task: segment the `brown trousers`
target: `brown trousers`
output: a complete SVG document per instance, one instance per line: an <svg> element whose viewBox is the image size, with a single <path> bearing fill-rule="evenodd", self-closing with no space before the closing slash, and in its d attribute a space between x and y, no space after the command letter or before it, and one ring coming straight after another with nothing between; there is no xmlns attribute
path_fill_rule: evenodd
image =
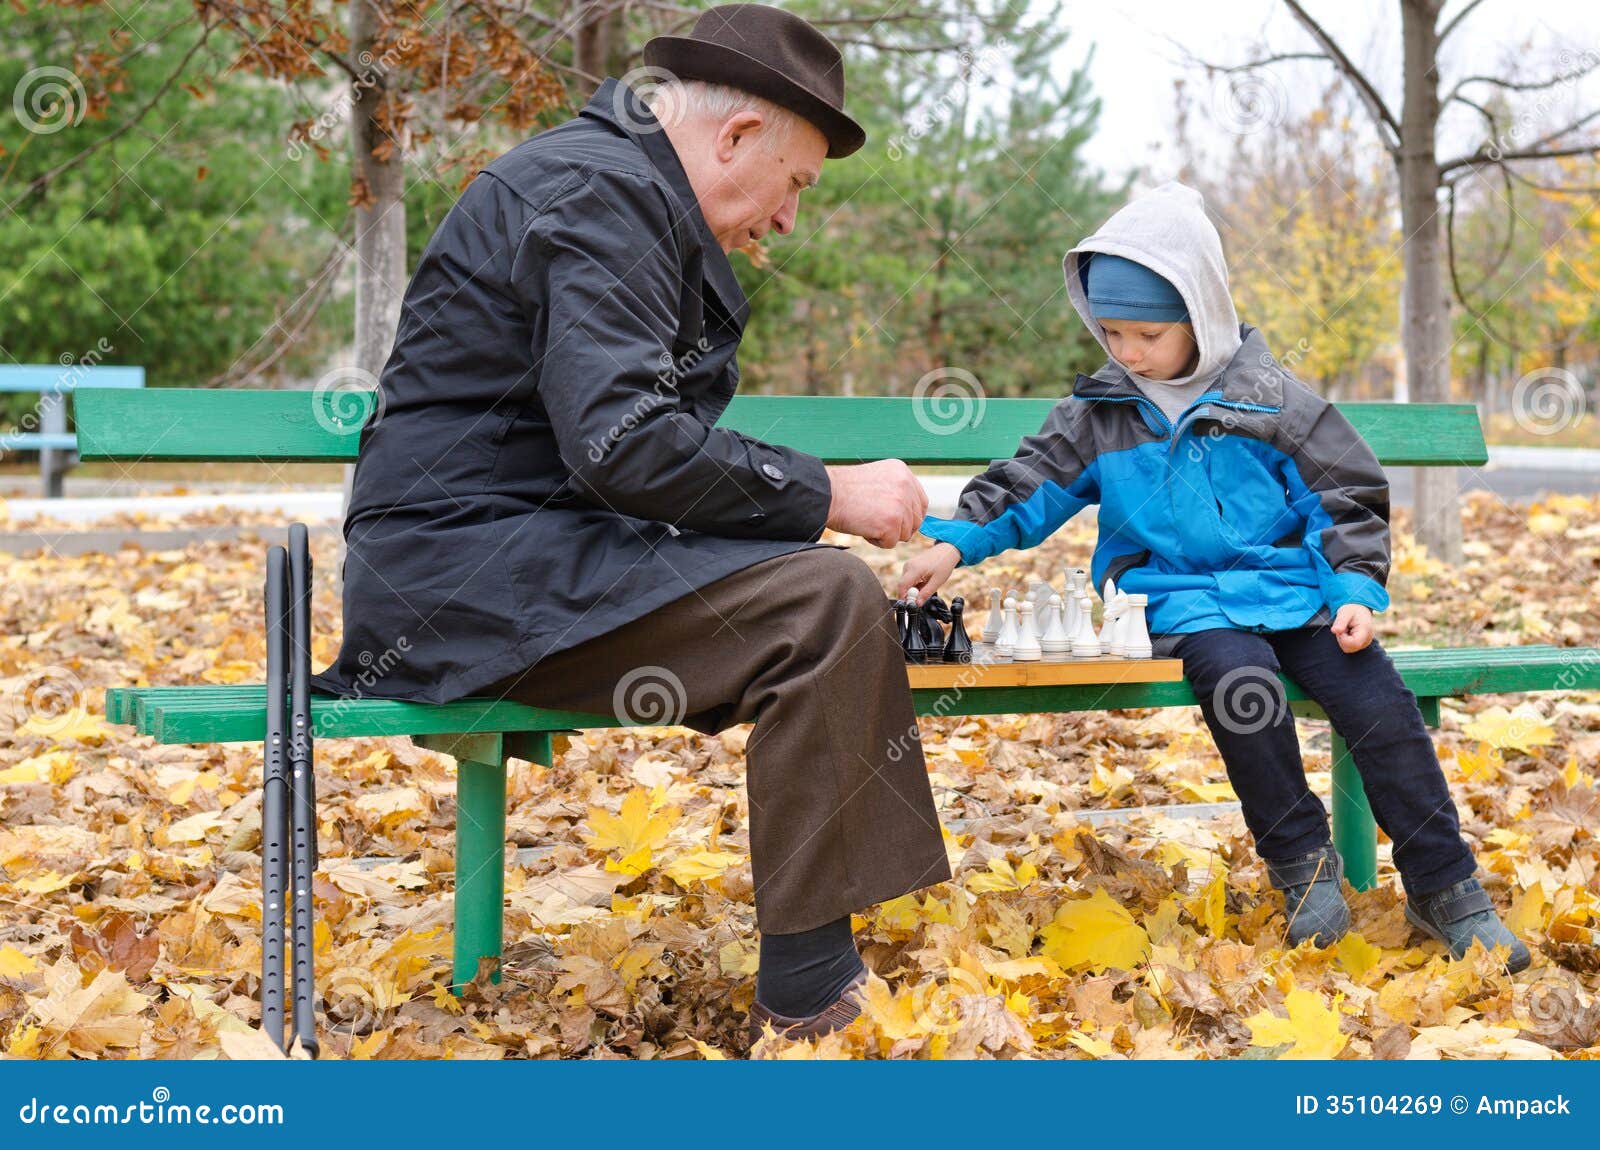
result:
<svg viewBox="0 0 1600 1150"><path fill-rule="evenodd" d="M750 844L758 925L766 933L800 932L950 877L900 649L886 595L874 574L857 556L825 546L765 560L674 601L639 620L554 655L483 692L547 708L616 715L631 723L686 725L709 734L745 721L755 723L747 748Z"/></svg>

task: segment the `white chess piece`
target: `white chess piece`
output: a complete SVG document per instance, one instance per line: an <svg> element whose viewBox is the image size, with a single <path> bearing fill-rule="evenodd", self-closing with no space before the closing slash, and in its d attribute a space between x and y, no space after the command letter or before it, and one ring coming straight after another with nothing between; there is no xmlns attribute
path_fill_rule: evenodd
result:
<svg viewBox="0 0 1600 1150"><path fill-rule="evenodd" d="M1060 658L1071 654L1072 636L1067 627L1063 603L1060 594L1052 594L1047 607L1046 621L1039 643L1046 658Z"/></svg>
<svg viewBox="0 0 1600 1150"><path fill-rule="evenodd" d="M1054 593L1054 589L1048 581L1034 581L1030 584L1028 599L1034 606L1036 620L1042 634L1045 608L1048 604L1050 596Z"/></svg>
<svg viewBox="0 0 1600 1150"><path fill-rule="evenodd" d="M1000 633L1002 612L1002 597L1000 589L996 587L991 587L988 592L989 598L989 608L981 634L981 641L992 646L996 641Z"/></svg>
<svg viewBox="0 0 1600 1150"><path fill-rule="evenodd" d="M1127 657L1126 646L1126 633L1130 608L1129 604L1130 596L1119 594L1116 605L1115 619L1110 628L1111 634L1107 654L1121 659Z"/></svg>
<svg viewBox="0 0 1600 1150"><path fill-rule="evenodd" d="M1014 647L1017 639L1017 604L1015 598L1008 596L1003 603L1001 628L994 644L994 650L997 657L1003 661L1007 661L1013 658Z"/></svg>
<svg viewBox="0 0 1600 1150"><path fill-rule="evenodd" d="M1125 657L1133 659L1147 659L1152 657L1152 646L1145 617L1148 596L1141 594L1126 595L1126 605L1119 628L1119 638L1124 650Z"/></svg>
<svg viewBox="0 0 1600 1150"><path fill-rule="evenodd" d="M1036 626L1033 603L1025 600L1017 607L1019 613L1018 634L1013 649L1013 659L1017 661L1039 661L1043 655Z"/></svg>
<svg viewBox="0 0 1600 1150"><path fill-rule="evenodd" d="M1099 641L1101 655L1108 655L1112 653L1112 646L1116 638L1117 623L1123 608L1122 597L1115 592L1108 578L1106 586L1113 591L1104 604Z"/></svg>
<svg viewBox="0 0 1600 1150"><path fill-rule="evenodd" d="M1077 600L1077 629L1072 636L1072 655L1079 658L1098 657L1101 653L1098 639L1093 628L1091 603L1087 593L1082 593Z"/></svg>

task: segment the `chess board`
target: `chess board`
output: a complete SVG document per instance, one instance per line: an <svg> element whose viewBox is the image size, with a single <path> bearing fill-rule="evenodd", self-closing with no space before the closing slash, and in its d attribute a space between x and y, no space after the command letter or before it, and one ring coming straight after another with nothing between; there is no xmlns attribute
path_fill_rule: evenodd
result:
<svg viewBox="0 0 1600 1150"><path fill-rule="evenodd" d="M1132 659L1104 656L1096 658L1076 658L1053 661L1009 662L977 662L970 664L906 664L911 688L987 687L1077 685L1179 681L1184 677L1180 659Z"/></svg>

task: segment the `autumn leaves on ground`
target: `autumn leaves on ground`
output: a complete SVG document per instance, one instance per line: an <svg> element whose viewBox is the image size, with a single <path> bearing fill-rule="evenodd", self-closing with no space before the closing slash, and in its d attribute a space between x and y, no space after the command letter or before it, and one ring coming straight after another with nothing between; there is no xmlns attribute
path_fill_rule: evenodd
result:
<svg viewBox="0 0 1600 1150"><path fill-rule="evenodd" d="M1549 694L1446 704L1437 741L1465 829L1499 909L1535 949L1534 967L1513 979L1480 951L1457 963L1407 925L1385 844L1380 887L1353 897L1353 932L1334 950L1283 950L1284 915L1235 813L1200 819L1096 812L1231 800L1221 763L1194 710L925 720L924 742L956 880L860 914L856 933L874 977L862 1020L819 1045L764 1041L750 1054L773 1057L1540 1057L1600 1055L1600 697ZM18 1058L239 1057L264 1053L256 1026L259 959L259 746L164 747L98 719L107 685L260 681L264 662L259 600L262 542L248 539L158 553L0 559L0 1052ZM516 762L510 776L505 981L448 993L455 779L451 761L395 739L325 741L317 745L322 855L317 943L325 1057L741 1057L756 954L743 786L745 727L709 737L663 728L590 734L568 743L550 770ZM1388 645L1592 643L1600 632L1600 500L1562 497L1515 509L1480 494L1467 507L1468 564L1447 570L1398 538L1393 610L1379 620ZM957 573L948 592L966 594L1087 562L1092 535L1076 524L1039 550ZM331 536L317 537L316 665L338 648ZM1327 726L1300 725L1312 788L1328 792ZM863 551L889 584L903 559Z"/></svg>

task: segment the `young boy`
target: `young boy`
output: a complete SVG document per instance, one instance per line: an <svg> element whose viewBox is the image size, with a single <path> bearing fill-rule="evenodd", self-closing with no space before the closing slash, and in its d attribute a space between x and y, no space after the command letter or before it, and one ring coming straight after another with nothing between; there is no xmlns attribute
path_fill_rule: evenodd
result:
<svg viewBox="0 0 1600 1150"><path fill-rule="evenodd" d="M1388 480L1370 449L1341 414L1277 363L1258 330L1239 322L1230 298L1221 241L1194 189L1170 182L1134 200L1064 258L1068 296L1111 359L1092 376L1083 376L1018 452L966 485L955 519L927 517L920 530L937 543L907 563L898 590L926 599L961 565L973 565L1006 549L1035 547L1086 505L1099 503L1099 538L1092 562L1092 582L1147 596L1155 654L1181 657L1273 885L1285 894L1290 946L1310 938L1323 947L1339 940L1349 925L1341 860L1331 844L1325 809L1307 787L1294 725L1277 673L1282 670L1319 703L1349 746L1377 821L1390 838L1408 898L1407 919L1461 957L1474 939L1509 950L1508 970L1526 968L1530 951L1500 922L1482 885L1416 700L1373 635L1373 612L1388 607Z"/></svg>

